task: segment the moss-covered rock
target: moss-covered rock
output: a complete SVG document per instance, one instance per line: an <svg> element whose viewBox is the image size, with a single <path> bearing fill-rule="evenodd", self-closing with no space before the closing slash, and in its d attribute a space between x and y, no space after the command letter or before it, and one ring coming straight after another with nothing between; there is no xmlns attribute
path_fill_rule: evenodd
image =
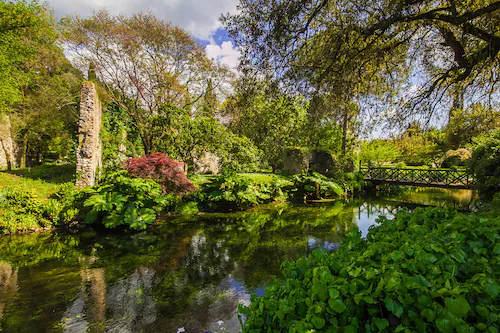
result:
<svg viewBox="0 0 500 333"><path fill-rule="evenodd" d="M285 174L299 174L303 172L307 173L309 169L309 165L310 153L306 149L298 147L289 147L284 149L283 156L283 167L282 172Z"/></svg>
<svg viewBox="0 0 500 333"><path fill-rule="evenodd" d="M339 163L334 155L327 151L321 150L313 150L311 153L311 158L309 164L309 168L311 172L317 172L321 174L329 177L333 177L341 172Z"/></svg>

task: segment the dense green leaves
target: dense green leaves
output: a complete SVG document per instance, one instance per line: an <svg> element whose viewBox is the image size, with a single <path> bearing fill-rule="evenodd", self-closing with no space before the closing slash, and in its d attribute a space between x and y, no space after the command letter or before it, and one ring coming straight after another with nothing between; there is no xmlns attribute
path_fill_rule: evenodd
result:
<svg viewBox="0 0 500 333"><path fill-rule="evenodd" d="M108 228L114 228L123 225L132 229L139 230L144 229L156 220L156 213L160 211L175 200L175 196L171 195L162 196L162 187L151 179L129 178L125 172L121 172L108 176L108 179L100 186L85 189L78 194L77 202L81 203L80 212L84 217L85 222L90 223L102 222Z"/></svg>
<svg viewBox="0 0 500 333"><path fill-rule="evenodd" d="M490 219L480 218L474 215L463 215L452 210L416 208L413 212L400 211L392 221L382 217L378 220L380 225L371 228L365 240L357 232L353 232L344 240L340 249L332 253L315 252L307 258L282 264L285 281L278 281L268 287L264 296L253 299L249 308L242 307L241 311L249 316L242 331L251 333L258 327L260 332L271 332L281 327L300 327L319 331L412 332L417 331L466 332L487 329L495 333L500 325L497 314L500 309L498 296L500 291L500 261L495 251L499 241L500 221L498 217ZM287 315L280 317L274 315L285 308L281 305L274 311L265 305L272 301L283 305L293 301L294 308L287 308ZM328 290L328 299L324 298L321 292L323 288ZM325 319L325 326L321 321L317 318Z"/></svg>
<svg viewBox="0 0 500 333"><path fill-rule="evenodd" d="M477 186L481 194L487 198L491 198L495 193L500 191L500 128L485 137L478 140L478 145L473 152L468 164L473 174L475 174Z"/></svg>

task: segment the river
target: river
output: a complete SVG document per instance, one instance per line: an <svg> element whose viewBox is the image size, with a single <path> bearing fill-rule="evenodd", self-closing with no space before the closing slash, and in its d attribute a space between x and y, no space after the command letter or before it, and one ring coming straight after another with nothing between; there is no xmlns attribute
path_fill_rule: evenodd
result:
<svg viewBox="0 0 500 333"><path fill-rule="evenodd" d="M341 200L329 203L297 206L289 204L264 205L244 212L225 214L209 214L172 218L159 222L144 232L130 233L96 232L89 228L22 235L0 236L0 332L121 332L174 332L240 332L240 326L237 313L238 304L249 304L251 293L261 295L267 283L275 277L280 277L280 263L306 255L315 249L334 252L347 232L358 229L364 236L380 214L390 217L399 209L419 205L451 205L463 210L470 209L474 196L470 190L413 189L394 194L391 199L380 198Z"/></svg>

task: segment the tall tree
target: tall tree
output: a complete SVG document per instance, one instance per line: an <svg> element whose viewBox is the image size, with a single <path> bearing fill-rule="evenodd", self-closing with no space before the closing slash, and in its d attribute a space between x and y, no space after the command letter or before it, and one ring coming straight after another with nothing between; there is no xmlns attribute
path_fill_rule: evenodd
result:
<svg viewBox="0 0 500 333"><path fill-rule="evenodd" d="M112 100L128 113L141 138L145 153L149 153L154 149L152 133L153 120L159 117L168 117L169 105L194 110L205 94L207 82L211 82L213 89L218 89L229 73L221 66L207 58L203 49L186 31L156 17L149 13L141 13L130 16L113 16L105 11L100 11L87 18L75 17L68 17L64 23L64 39L66 47L73 53L75 63L80 65L84 71L92 63L99 80L105 84L111 95Z"/></svg>
<svg viewBox="0 0 500 333"><path fill-rule="evenodd" d="M29 150L34 159L40 160L49 150L60 155L66 155L71 149L75 135L76 117L76 106L79 96L80 75L65 58L62 50L56 43L58 35L56 30L55 21L48 7L35 1L27 2L10 2L0 1L0 71L4 74L0 78L0 112L8 113L14 132L20 144L20 166L25 167Z"/></svg>
<svg viewBox="0 0 500 333"><path fill-rule="evenodd" d="M418 107L430 116L452 87L459 83L466 88L492 96L498 87L499 78L498 73L500 45L500 2L491 0L474 0L470 1L444 0L435 1L427 0L394 1L390 0L342 0L333 2L326 0L285 1L279 0L266 1L250 0L241 0L236 15L223 15L222 20L247 59L243 64L255 64L264 69L272 68L281 78L292 78L294 83L323 83L328 91L342 92L334 87L341 88L353 95L373 94L376 87L378 96L395 97L398 92L392 87L401 87L401 83L413 84L408 79L408 72L413 71L412 79L417 77L424 82L411 96L403 96L407 111L415 111Z"/></svg>

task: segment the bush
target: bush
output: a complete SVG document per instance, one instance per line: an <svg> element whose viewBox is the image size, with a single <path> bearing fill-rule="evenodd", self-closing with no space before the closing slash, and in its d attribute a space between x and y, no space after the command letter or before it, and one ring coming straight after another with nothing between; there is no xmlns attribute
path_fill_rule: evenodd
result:
<svg viewBox="0 0 500 333"><path fill-rule="evenodd" d="M418 208L412 213L405 210L399 212L393 220L382 217L378 219L379 226L371 227L366 239L362 239L359 232L351 232L336 252L330 253L315 251L309 257L282 264L282 269L285 281L276 281L268 286L264 295L258 298L253 296L249 307L240 306L240 312L248 316L242 332L276 332L280 331L297 332L397 332L468 332L481 331L498 332L500 307L500 218L486 219L473 215L460 214L452 210Z"/></svg>
<svg viewBox="0 0 500 333"><path fill-rule="evenodd" d="M167 206L174 206L177 200L176 196L172 194L164 196L160 185L150 179L130 178L125 171L110 175L106 182L99 186L84 189L79 194L76 201L85 222L90 223L102 222L106 228L115 228L122 225L136 230L142 230L155 221L156 217L156 213L161 211Z"/></svg>
<svg viewBox="0 0 500 333"><path fill-rule="evenodd" d="M46 200L42 200L36 192L32 189L12 188L4 189L0 194L0 209L6 211L0 217L0 229L5 233L12 233L20 231L32 231L52 226L58 223L60 215L62 211L62 204L56 200L50 199Z"/></svg>
<svg viewBox="0 0 500 333"><path fill-rule="evenodd" d="M277 176L272 175L272 181L260 182L245 175L240 175L234 172L230 172L220 176L213 177L210 182L203 184L201 190L195 193L193 199L203 204L208 204L208 207L202 207L211 210L236 210L248 208L255 205L275 201L285 201L287 198L287 193L292 187L293 183ZM186 197L189 201L190 196Z"/></svg>
<svg viewBox="0 0 500 333"><path fill-rule="evenodd" d="M457 150L449 150L447 151L441 164L442 169L443 168L450 168L456 166L465 166L467 162L467 161L471 156L471 154L469 150L462 148L461 148Z"/></svg>
<svg viewBox="0 0 500 333"><path fill-rule="evenodd" d="M476 176L476 185L481 195L486 198L491 198L496 193L500 191L500 130L496 130L486 137L480 140L477 146L474 150L468 164L470 171Z"/></svg>
<svg viewBox="0 0 500 333"><path fill-rule="evenodd" d="M130 174L131 176L146 179L151 179L160 184L163 191L163 193L184 194L195 190L196 188L186 176L183 169L184 164L168 157L166 154L160 153L155 153L139 158L132 158L125 161L126 169Z"/></svg>
<svg viewBox="0 0 500 333"><path fill-rule="evenodd" d="M315 200L327 198L344 194L343 188L336 183L319 173L314 172L310 175L304 174L293 176L294 186L294 190L293 201L298 202L303 202L307 200Z"/></svg>

